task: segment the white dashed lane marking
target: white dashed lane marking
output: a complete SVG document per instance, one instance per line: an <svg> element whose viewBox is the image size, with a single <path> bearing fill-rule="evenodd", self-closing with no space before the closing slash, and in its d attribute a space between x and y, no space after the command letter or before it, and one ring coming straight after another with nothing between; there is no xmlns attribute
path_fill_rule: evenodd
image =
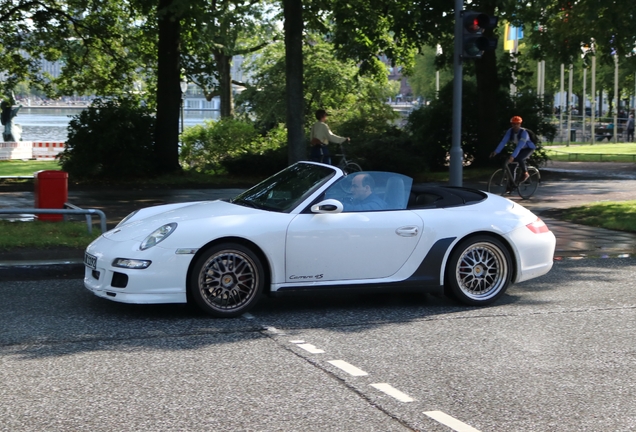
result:
<svg viewBox="0 0 636 432"><path fill-rule="evenodd" d="M374 384L371 384L371 386L398 400L402 402L411 402L415 400L403 392L396 389L390 385L386 383L378 383Z"/></svg>
<svg viewBox="0 0 636 432"><path fill-rule="evenodd" d="M309 353L316 354L324 353L326 351L316 348L314 345L305 343L303 344L297 344L298 347L303 349L309 352Z"/></svg>
<svg viewBox="0 0 636 432"><path fill-rule="evenodd" d="M459 432L479 432L478 430L448 415L440 411L430 411L428 412L424 412L424 414L442 424L449 427L454 431Z"/></svg>
<svg viewBox="0 0 636 432"><path fill-rule="evenodd" d="M342 360L332 360L327 362L353 376L367 376L368 373Z"/></svg>

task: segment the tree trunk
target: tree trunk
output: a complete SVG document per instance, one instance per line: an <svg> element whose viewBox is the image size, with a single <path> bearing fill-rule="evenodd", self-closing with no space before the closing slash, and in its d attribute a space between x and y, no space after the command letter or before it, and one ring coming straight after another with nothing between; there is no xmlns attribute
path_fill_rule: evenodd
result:
<svg viewBox="0 0 636 432"><path fill-rule="evenodd" d="M180 77L180 20L168 10L174 0L159 0L158 21L158 63L157 86L157 105L155 135L155 141L159 172L168 173L180 170L178 152L179 130L179 121L181 102Z"/></svg>
<svg viewBox="0 0 636 432"><path fill-rule="evenodd" d="M479 145L478 152L475 156L478 161L487 161L489 154L500 140L498 125L500 115L507 115L511 113L499 113L498 106L498 98L500 87L497 71L497 67L495 51L485 51L481 59L475 60L475 66L477 86L478 125L477 132ZM483 3L480 11L490 16L495 16L495 11L496 1L491 0L489 5ZM484 31L486 36L493 36L493 30Z"/></svg>
<svg viewBox="0 0 636 432"><path fill-rule="evenodd" d="M220 106L220 118L230 118L234 116L233 105L233 93L232 88L231 65L232 57L227 55L225 53L218 51L214 55L219 73L219 84Z"/></svg>
<svg viewBox="0 0 636 432"><path fill-rule="evenodd" d="M477 133L479 145L477 148L478 152L475 156L478 161L487 161L489 154L500 140L499 119L501 115L513 115L510 113L500 113L498 109L498 96L500 85L497 73L496 57L494 51L486 51L480 60L476 60L475 68L476 72L477 89L478 123Z"/></svg>
<svg viewBox="0 0 636 432"><path fill-rule="evenodd" d="M304 122L303 115L304 111L303 72L302 39L303 28L302 9L302 0L283 0L284 18L286 73L286 96L288 143L288 160L290 164L306 159L306 148L303 128Z"/></svg>

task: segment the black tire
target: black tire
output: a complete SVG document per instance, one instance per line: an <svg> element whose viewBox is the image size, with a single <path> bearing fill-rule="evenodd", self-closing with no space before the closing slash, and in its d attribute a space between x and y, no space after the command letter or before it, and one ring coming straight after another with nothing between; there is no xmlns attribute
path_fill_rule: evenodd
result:
<svg viewBox="0 0 636 432"><path fill-rule="evenodd" d="M226 243L217 245L206 251L197 260L190 275L189 287L191 296L199 307L207 313L214 316L227 318L238 316L246 312L256 304L263 290L265 275L262 264L254 252L242 245L234 243Z"/></svg>
<svg viewBox="0 0 636 432"><path fill-rule="evenodd" d="M504 294L510 284L512 275L512 261L509 251L502 242L495 238L487 235L481 235L464 240L457 245L450 257L446 267L446 288L450 290L454 298L467 305L480 306L490 304Z"/></svg>
<svg viewBox="0 0 636 432"><path fill-rule="evenodd" d="M349 174L362 171L362 168L356 163L352 162L348 162L345 167L344 170L347 174Z"/></svg>
<svg viewBox="0 0 636 432"><path fill-rule="evenodd" d="M499 195L503 196L508 192L509 184L509 174L507 170L499 169L493 173L489 181L488 186L488 192Z"/></svg>
<svg viewBox="0 0 636 432"><path fill-rule="evenodd" d="M524 199L529 199L535 192L541 180L540 173L538 169L534 167L528 167L529 178L525 181L519 184L518 189L519 195Z"/></svg>

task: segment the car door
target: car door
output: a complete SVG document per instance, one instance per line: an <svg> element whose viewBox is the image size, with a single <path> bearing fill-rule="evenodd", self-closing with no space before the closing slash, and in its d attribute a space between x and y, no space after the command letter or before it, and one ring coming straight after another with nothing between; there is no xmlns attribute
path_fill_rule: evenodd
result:
<svg viewBox="0 0 636 432"><path fill-rule="evenodd" d="M422 235L423 220L410 210L315 214L300 214L291 221L286 238L286 283L303 282L372 279L389 277L398 271L411 255Z"/></svg>

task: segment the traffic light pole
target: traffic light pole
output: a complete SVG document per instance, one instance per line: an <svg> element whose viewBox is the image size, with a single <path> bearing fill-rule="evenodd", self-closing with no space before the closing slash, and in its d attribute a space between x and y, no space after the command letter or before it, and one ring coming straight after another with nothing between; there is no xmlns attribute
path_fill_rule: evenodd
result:
<svg viewBox="0 0 636 432"><path fill-rule="evenodd" d="M461 145L461 131L462 97L463 71L461 56L462 52L463 24L462 14L463 8L463 0L455 0L455 30L454 53L454 70L453 93L452 135L452 140L450 152L449 181L450 186L454 186L461 187L463 179L463 151Z"/></svg>

